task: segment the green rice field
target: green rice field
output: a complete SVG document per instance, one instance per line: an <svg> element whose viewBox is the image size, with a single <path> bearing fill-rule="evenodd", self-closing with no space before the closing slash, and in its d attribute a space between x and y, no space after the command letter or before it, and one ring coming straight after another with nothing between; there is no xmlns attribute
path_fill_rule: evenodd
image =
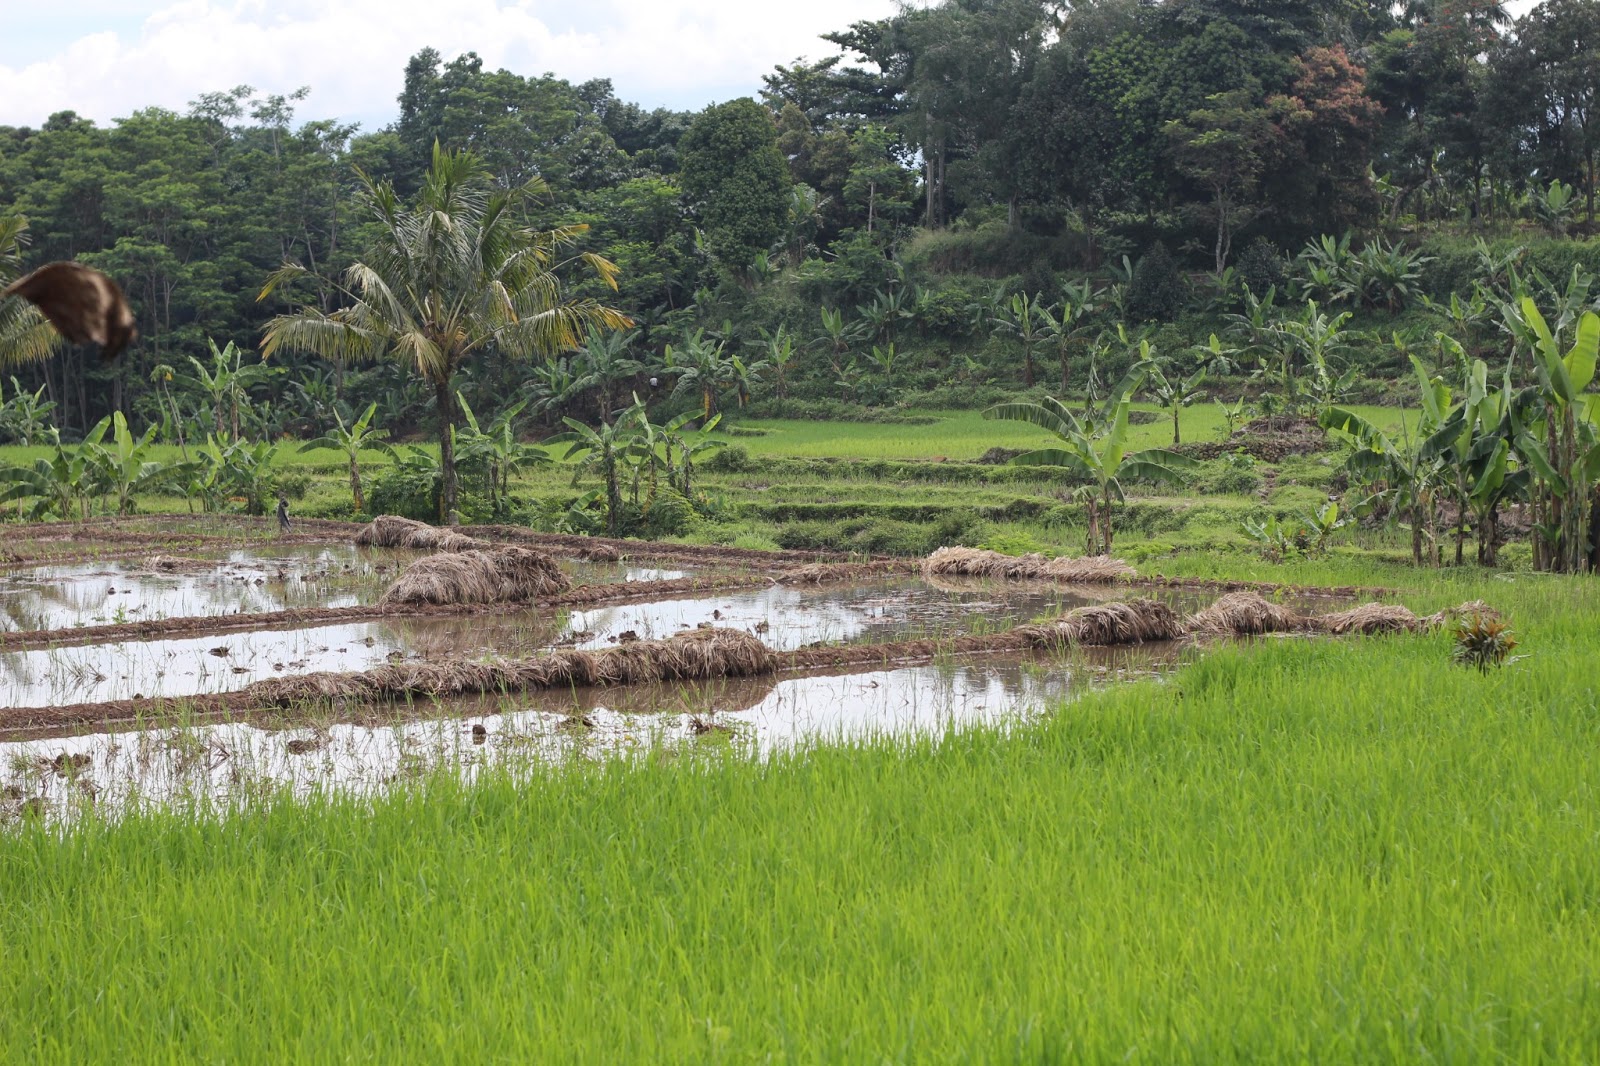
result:
<svg viewBox="0 0 1600 1066"><path fill-rule="evenodd" d="M1448 636L1262 640L1213 651L1169 679L1105 687L1029 724L806 748L758 759L720 743L631 762L581 760L499 773L472 787L434 776L374 800L273 801L232 816L158 811L61 830L26 824L0 835L0 1055L12 1061L1535 1062L1589 1062L1600 1045L1600 673L1593 669L1600 604L1592 579L1435 574L1341 561L1277 569L1280 578L1395 585L1418 611L1482 596L1510 616L1527 657L1488 675L1450 665Z"/></svg>

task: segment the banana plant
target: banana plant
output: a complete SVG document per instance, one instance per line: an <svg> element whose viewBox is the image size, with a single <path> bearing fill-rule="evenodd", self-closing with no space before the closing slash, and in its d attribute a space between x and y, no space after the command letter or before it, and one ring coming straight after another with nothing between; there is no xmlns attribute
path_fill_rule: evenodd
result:
<svg viewBox="0 0 1600 1066"><path fill-rule="evenodd" d="M697 329L686 337L678 348L668 345L665 350L667 373L674 373L679 377L672 394L697 394L700 402L701 417L709 419L716 410L719 396L730 386L738 388L742 404L748 382L748 371L737 360L726 353L726 342L714 342L705 338L703 330ZM746 373L745 381L739 381L741 372Z"/></svg>
<svg viewBox="0 0 1600 1066"><path fill-rule="evenodd" d="M95 486L94 456L89 445L98 444L109 424L103 419L78 446L65 446L56 440L53 455L48 458L38 458L26 466L9 468L0 473L0 482L7 486L0 496L0 502L19 502L32 498L32 507L25 513L34 520L52 516L69 519L76 515L79 520L87 520Z"/></svg>
<svg viewBox="0 0 1600 1066"><path fill-rule="evenodd" d="M1275 328L1275 341L1267 350L1267 362L1274 365L1288 402L1294 407L1309 406L1313 412L1335 400L1353 384L1356 372L1353 368L1337 378L1331 368L1331 357L1352 348L1353 331L1343 328L1352 316L1348 311L1329 317L1311 300L1299 318L1282 320ZM1296 374L1299 367L1306 368L1308 381L1304 386Z"/></svg>
<svg viewBox="0 0 1600 1066"><path fill-rule="evenodd" d="M1041 330L1042 337L1054 347L1061 369L1061 388L1063 396L1067 393L1069 386L1071 355L1087 346L1088 320L1094 309L1088 298L1076 301L1069 296L1056 311L1042 306L1037 310L1042 323Z"/></svg>
<svg viewBox="0 0 1600 1066"><path fill-rule="evenodd" d="M680 490L685 498L692 500L692 480L695 456L727 446L727 440L706 436L720 423L721 415L714 416L703 425L698 434L689 434L686 428L694 419L691 412L677 416L661 428L661 435L666 448L669 483L674 475L673 452L675 448L681 464L677 466Z"/></svg>
<svg viewBox="0 0 1600 1066"><path fill-rule="evenodd" d="M1405 435L1397 440L1357 413L1333 405L1323 410L1318 420L1323 428L1345 435L1355 446L1345 465L1352 479L1372 489L1358 509L1368 511L1380 504L1387 504L1391 518L1410 530L1413 562L1417 566L1436 563L1438 496L1447 485L1441 459L1425 456L1420 442ZM1425 399L1424 427L1429 426Z"/></svg>
<svg viewBox="0 0 1600 1066"><path fill-rule="evenodd" d="M1139 384L1137 376L1130 387L1126 378L1108 400L1106 416L1093 430L1059 400L1048 396L1039 404L1016 402L996 405L984 411L984 418L1028 422L1049 432L1059 439L1059 445L1024 453L1011 460L1015 465L1056 467L1090 482L1078 495L1085 506L1088 525L1087 544L1088 552L1109 554L1113 546L1113 510L1116 503L1125 501L1124 480L1146 480L1181 485L1199 464L1187 457L1159 448L1128 452L1130 394Z"/></svg>
<svg viewBox="0 0 1600 1066"><path fill-rule="evenodd" d="M569 417L562 418L570 431L549 438L545 443L570 445L562 459L571 460L579 455L583 456L574 473L574 486L585 471L597 472L604 484L606 507L606 528L608 535L617 536L623 510L621 483L623 468L638 457L640 436L637 420L642 412L642 406L628 408L614 423L592 427Z"/></svg>
<svg viewBox="0 0 1600 1066"><path fill-rule="evenodd" d="M337 427L327 434L305 443L298 449L302 453L318 449L330 449L343 452L347 459L355 513L365 512L364 494L359 465L360 452L364 450L376 451L392 458L395 451L388 441L389 434L372 423L378 407L375 402L370 404L361 416L348 426L337 408L332 411Z"/></svg>
<svg viewBox="0 0 1600 1066"><path fill-rule="evenodd" d="M780 404L787 398L787 376L798 350L793 336L789 334L784 326L780 325L775 333L769 333L764 328L761 332L766 352L766 361L774 372L774 385L775 395Z"/></svg>
<svg viewBox="0 0 1600 1066"><path fill-rule="evenodd" d="M1462 566L1468 514L1478 535L1478 561L1485 565L1495 565L1498 548L1498 509L1504 501L1525 492L1529 479L1527 470L1521 467L1513 450L1513 417L1520 400L1511 383L1511 363L1507 364L1503 386L1497 390L1489 389L1487 365L1481 360L1466 361L1461 402L1450 407L1451 393L1438 378L1430 379L1420 360L1411 356L1412 365L1421 384L1425 415L1437 429L1421 444L1424 458L1441 460L1456 506L1455 563Z"/></svg>
<svg viewBox="0 0 1600 1066"><path fill-rule="evenodd" d="M1597 534L1595 488L1600 479L1600 435L1595 424L1600 416L1600 398L1584 392L1595 378L1597 358L1600 353L1600 316L1588 310L1576 319L1570 348L1546 321L1531 298L1524 297L1510 325L1520 347L1529 353L1538 382L1538 403L1530 409L1511 408L1515 451L1530 467L1534 476L1535 567L1568 573L1595 567L1598 552L1589 542Z"/></svg>
<svg viewBox="0 0 1600 1066"><path fill-rule="evenodd" d="M595 395L597 411L601 421L608 422L613 418L615 405L613 397L616 388L641 374L645 368L642 363L627 354L639 335L635 332L603 331L591 329L586 337L584 346L576 357L573 369L576 376L571 386L574 392L592 391Z"/></svg>
<svg viewBox="0 0 1600 1066"><path fill-rule="evenodd" d="M188 357L195 371L191 381L206 393L211 400L213 409L213 433L220 435L227 431L235 438L241 437L242 415L249 405L248 389L268 382L283 369L262 363L243 365L243 351L230 340L221 350L210 337L207 341L212 357L210 367L193 357Z"/></svg>
<svg viewBox="0 0 1600 1066"><path fill-rule="evenodd" d="M14 375L11 379L13 394L9 400L0 400L0 431L17 443L28 446L56 439L57 431L49 415L56 407L55 402L43 399L46 385L31 393L22 387Z"/></svg>
<svg viewBox="0 0 1600 1066"><path fill-rule="evenodd" d="M1200 389L1206 377L1206 371L1202 369L1187 377L1181 377L1175 372L1170 376L1159 366L1153 365L1148 368L1149 395L1152 400L1171 413L1174 446L1181 443L1179 416L1181 408L1192 404L1200 395Z"/></svg>
<svg viewBox="0 0 1600 1066"><path fill-rule="evenodd" d="M103 491L116 496L116 514L123 515L133 514L135 494L156 486L172 476L179 464L157 462L151 458L158 425L152 424L140 438L133 435L122 412L116 411L107 419L103 419L82 446L89 451L91 465L97 484ZM104 443L108 422L111 429L111 444Z"/></svg>
<svg viewBox="0 0 1600 1066"><path fill-rule="evenodd" d="M1024 385L1031 388L1035 383L1034 351L1045 335L1043 318L1038 298L1019 293L1014 295L1001 308L993 320L996 333L1010 335L1019 341L1023 349L1024 365Z"/></svg>
<svg viewBox="0 0 1600 1066"><path fill-rule="evenodd" d="M212 433L198 450L199 459L190 467L189 492L202 500L207 511L221 511L231 500L242 500L247 514L260 516L266 513L266 501L274 484L270 469L279 447L273 442L251 442Z"/></svg>
<svg viewBox="0 0 1600 1066"><path fill-rule="evenodd" d="M830 366L837 375L845 364L845 359L851 348L861 337L861 323L847 323L842 310L826 307L820 309L822 332L815 340L825 348Z"/></svg>

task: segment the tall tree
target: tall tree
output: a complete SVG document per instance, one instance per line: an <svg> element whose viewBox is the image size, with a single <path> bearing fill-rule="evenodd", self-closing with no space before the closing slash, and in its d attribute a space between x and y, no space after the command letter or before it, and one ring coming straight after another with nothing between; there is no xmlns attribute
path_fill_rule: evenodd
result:
<svg viewBox="0 0 1600 1066"><path fill-rule="evenodd" d="M755 258L766 253L782 233L789 209L791 181L787 164L777 145L777 130L769 113L752 99L742 98L706 108L696 119L680 143L680 175L685 192L699 213L712 254L730 272L743 276Z"/></svg>
<svg viewBox="0 0 1600 1066"><path fill-rule="evenodd" d="M485 165L473 154L436 149L421 189L412 204L404 204L392 184L363 177L362 206L373 233L365 256L345 270L340 288L349 304L330 313L311 306L273 318L263 331L263 355L269 357L279 350L304 350L332 360L394 359L409 365L435 389L442 470L441 511L452 519L457 500L457 480L453 448L456 408L451 378L467 360L493 347L516 357L549 356L578 347L586 330L626 328L629 318L591 299L571 299L563 296L558 256L581 235L584 225L539 231L528 226L524 215L546 186L536 179L508 189L497 189ZM574 257L615 288L613 264L591 252ZM270 277L259 298L307 272L300 264L287 264Z"/></svg>
<svg viewBox="0 0 1600 1066"><path fill-rule="evenodd" d="M1277 153L1281 152L1285 136L1282 124L1295 118L1296 103L1280 96L1262 105L1254 105L1243 90L1208 97L1206 106L1192 111L1183 121L1173 120L1165 126L1175 166L1205 188L1211 200L1208 210L1215 227L1214 262L1216 273L1221 276L1230 255L1233 233L1262 209L1256 198L1259 178Z"/></svg>

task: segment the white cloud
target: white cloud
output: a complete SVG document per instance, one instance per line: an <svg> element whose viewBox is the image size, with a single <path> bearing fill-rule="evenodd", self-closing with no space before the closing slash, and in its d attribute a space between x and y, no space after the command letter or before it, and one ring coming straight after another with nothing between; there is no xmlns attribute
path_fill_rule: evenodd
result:
<svg viewBox="0 0 1600 1066"><path fill-rule="evenodd" d="M428 45L448 57L475 50L490 68L503 66L528 75L550 71L574 81L610 76L622 97L650 105L698 107L715 99L757 91L762 73L799 55L822 56L832 49L816 35L893 11L893 0L809 0L805 3L734 0L607 0L583 5L535 0L181 0L152 9L137 31L80 32L95 25L96 9L62 8L60 19L80 36L59 32L60 45L50 54L27 60L0 53L0 124L37 125L52 112L70 109L103 123L149 105L181 110L200 93L248 83L263 92L287 92L306 84L314 89L302 115L361 119L370 128L392 118L406 58ZM31 37L39 38L41 17L36 10L30 19Z"/></svg>

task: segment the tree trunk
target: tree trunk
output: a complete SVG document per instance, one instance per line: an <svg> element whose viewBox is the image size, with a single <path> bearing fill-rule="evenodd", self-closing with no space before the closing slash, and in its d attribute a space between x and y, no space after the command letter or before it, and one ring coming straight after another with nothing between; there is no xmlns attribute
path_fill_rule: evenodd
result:
<svg viewBox="0 0 1600 1066"><path fill-rule="evenodd" d="M1173 440L1173 445L1181 444L1180 432L1179 413L1179 408L1175 405L1172 410Z"/></svg>
<svg viewBox="0 0 1600 1066"><path fill-rule="evenodd" d="M1031 388L1035 383L1035 370L1031 345L1024 342L1024 374L1025 386Z"/></svg>
<svg viewBox="0 0 1600 1066"><path fill-rule="evenodd" d="M1497 556L1499 544L1498 509L1498 502L1494 502L1480 519L1478 527L1478 561L1480 565L1487 567L1497 566Z"/></svg>
<svg viewBox="0 0 1600 1066"><path fill-rule="evenodd" d="M439 419L441 467L441 519L451 525L459 524L459 517L456 513L457 503L457 479L453 446L453 430L455 422L455 408L454 399L447 376L443 379L435 381L437 410Z"/></svg>
<svg viewBox="0 0 1600 1066"><path fill-rule="evenodd" d="M1600 570L1600 484L1591 491L1589 506L1589 550L1587 564L1590 571Z"/></svg>
<svg viewBox="0 0 1600 1066"><path fill-rule="evenodd" d="M364 497L360 478L357 458L353 453L350 460L350 479L356 513L364 512Z"/></svg>
<svg viewBox="0 0 1600 1066"><path fill-rule="evenodd" d="M607 494L607 526L608 536L616 537L618 528L618 520L622 503L615 458L607 444L608 451L605 462L605 475Z"/></svg>

